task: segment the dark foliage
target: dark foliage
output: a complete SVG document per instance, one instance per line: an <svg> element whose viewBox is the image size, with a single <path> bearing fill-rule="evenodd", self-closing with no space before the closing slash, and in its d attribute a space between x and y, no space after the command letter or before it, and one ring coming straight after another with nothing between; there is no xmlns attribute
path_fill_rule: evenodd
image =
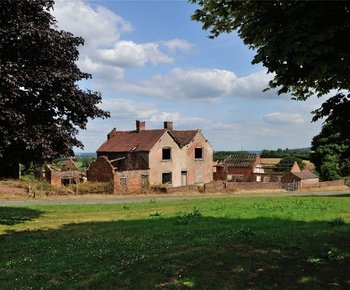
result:
<svg viewBox="0 0 350 290"><path fill-rule="evenodd" d="M334 180L338 179L342 176L350 175L350 149L349 140L343 133L336 130L335 126L333 126L333 122L327 121L323 126L321 131L318 135L313 138L312 143L312 147L311 160L315 165L316 169L319 174L321 179L326 180ZM346 131L345 134L349 134Z"/></svg>
<svg viewBox="0 0 350 290"><path fill-rule="evenodd" d="M304 100L313 95L320 96L331 95L314 114L313 121L323 118L332 123L333 132L339 133L338 145L350 146L350 93L350 42L344 40L350 39L350 1L277 1L221 0L216 1L206 0L189 0L189 2L200 6L193 15L192 20L203 22L203 29L210 31L210 37L214 38L222 33L236 31L245 44L256 51L252 64L262 63L274 77L269 84L269 88L278 88L278 94L290 92L295 100ZM329 140L334 139L330 131ZM327 130L323 130L322 135L326 134ZM349 160L349 154L345 157Z"/></svg>
<svg viewBox="0 0 350 290"><path fill-rule="evenodd" d="M77 47L84 44L84 40L79 37L74 37L71 33L57 30L53 16L48 12L54 5L54 0L24 0L20 1L8 0L0 0L0 160L4 163L25 163L34 161L38 163L62 156L73 155L72 146L83 147L82 143L76 138L79 129L85 129L89 118L104 118L110 115L96 106L102 101L99 92L81 90L76 83L83 79L87 79L92 76L80 71L75 63L79 55Z"/></svg>
<svg viewBox="0 0 350 290"><path fill-rule="evenodd" d="M283 149L279 148L276 150L268 150L266 149L262 150L261 155L262 158L285 158L290 157L307 160L309 159L310 148L291 149L287 149L289 148Z"/></svg>
<svg viewBox="0 0 350 290"><path fill-rule="evenodd" d="M298 165L301 170L304 169L305 165L305 163L299 158L295 156L286 156L288 157L283 157L276 165L276 171L282 172L285 171L290 171L291 167L293 166L294 162L297 162Z"/></svg>

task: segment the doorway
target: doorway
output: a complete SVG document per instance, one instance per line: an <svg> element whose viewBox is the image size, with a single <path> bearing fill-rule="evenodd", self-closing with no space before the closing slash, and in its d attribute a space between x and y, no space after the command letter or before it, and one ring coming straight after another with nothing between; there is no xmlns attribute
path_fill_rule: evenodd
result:
<svg viewBox="0 0 350 290"><path fill-rule="evenodd" d="M181 171L181 186L185 186L189 185L187 183L187 171Z"/></svg>

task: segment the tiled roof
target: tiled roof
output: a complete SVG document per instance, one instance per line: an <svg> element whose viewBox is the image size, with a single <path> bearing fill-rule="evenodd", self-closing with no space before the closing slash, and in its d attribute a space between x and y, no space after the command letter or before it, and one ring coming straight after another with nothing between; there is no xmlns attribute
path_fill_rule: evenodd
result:
<svg viewBox="0 0 350 290"><path fill-rule="evenodd" d="M141 151L150 151L153 147L159 140L168 130L162 129L157 129L155 130L129 131L116 131L111 134L111 137L107 140L98 148L97 152L118 152ZM192 141L198 131L196 130L179 131L175 130L172 130L168 132L180 146L184 146Z"/></svg>
<svg viewBox="0 0 350 290"><path fill-rule="evenodd" d="M171 130L170 133L174 136L178 143L182 146L184 146L188 144L193 140L195 136L198 132L198 130Z"/></svg>
<svg viewBox="0 0 350 290"><path fill-rule="evenodd" d="M315 179L319 177L310 171L303 171L301 172L293 172L291 173L302 180L311 179Z"/></svg>
<svg viewBox="0 0 350 290"><path fill-rule="evenodd" d="M256 161L257 155L255 154L235 154L228 156L223 162L225 166L234 167L252 167L255 161Z"/></svg>
<svg viewBox="0 0 350 290"><path fill-rule="evenodd" d="M118 152L141 151L150 151L155 144L156 144L166 131L167 130L145 130L140 132L136 131L117 131L113 133L113 135L100 146L97 151L100 152Z"/></svg>

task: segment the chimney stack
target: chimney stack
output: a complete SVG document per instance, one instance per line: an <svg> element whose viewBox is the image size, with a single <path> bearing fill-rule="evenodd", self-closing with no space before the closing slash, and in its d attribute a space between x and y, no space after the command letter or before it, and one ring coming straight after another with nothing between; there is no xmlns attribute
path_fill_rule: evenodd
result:
<svg viewBox="0 0 350 290"><path fill-rule="evenodd" d="M109 133L107 135L107 140L108 140L112 137L114 136L117 131L116 128L112 128L114 129Z"/></svg>
<svg viewBox="0 0 350 290"><path fill-rule="evenodd" d="M137 132L144 131L145 129L145 121L142 121L136 120L136 130Z"/></svg>
<svg viewBox="0 0 350 290"><path fill-rule="evenodd" d="M173 130L173 123L174 122L166 121L164 123L164 129L169 130Z"/></svg>

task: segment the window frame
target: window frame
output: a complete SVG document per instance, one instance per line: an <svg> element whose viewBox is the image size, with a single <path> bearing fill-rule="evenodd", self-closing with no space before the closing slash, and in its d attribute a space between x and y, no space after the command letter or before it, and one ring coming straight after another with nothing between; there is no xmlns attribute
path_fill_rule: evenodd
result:
<svg viewBox="0 0 350 290"><path fill-rule="evenodd" d="M128 186L128 177L124 176L120 177L119 178L119 183L121 187L127 188Z"/></svg>
<svg viewBox="0 0 350 290"><path fill-rule="evenodd" d="M203 153L203 147L196 147L195 150L194 154L195 160L201 160L205 159L203 157L204 154ZM197 157L198 150L200 150L200 157Z"/></svg>
<svg viewBox="0 0 350 290"><path fill-rule="evenodd" d="M172 159L172 150L171 150L172 148L168 146L166 146L162 148L162 161L171 161Z"/></svg>
<svg viewBox="0 0 350 290"><path fill-rule="evenodd" d="M162 177L161 175L162 179L162 185L172 185L172 172L170 171L164 171L163 173L162 171ZM165 174L169 175L170 177L169 179L171 180L167 182L166 180L165 182Z"/></svg>

